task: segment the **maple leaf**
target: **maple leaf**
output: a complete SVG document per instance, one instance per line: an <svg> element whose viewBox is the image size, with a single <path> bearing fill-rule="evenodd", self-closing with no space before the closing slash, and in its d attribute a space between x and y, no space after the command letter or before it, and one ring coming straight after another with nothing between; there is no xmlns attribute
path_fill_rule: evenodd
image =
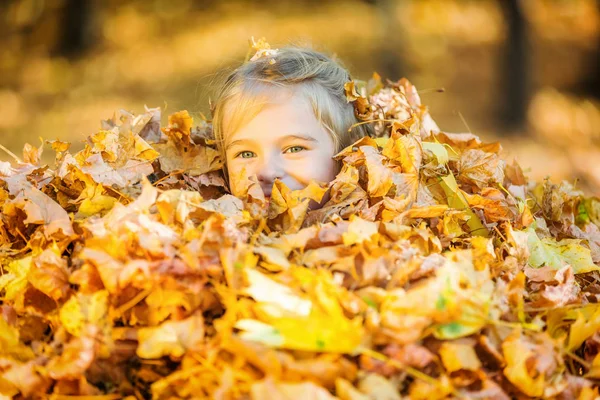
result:
<svg viewBox="0 0 600 400"><path fill-rule="evenodd" d="M279 230L289 232L297 231L301 227L310 205L311 200L317 203L321 201L327 189L312 181L305 188L293 191L284 184L280 180L276 180L273 185L268 213L268 217L271 221L271 225L277 226Z"/></svg>
<svg viewBox="0 0 600 400"><path fill-rule="evenodd" d="M37 165L40 163L43 150L43 140L40 137L42 144L39 148L33 146L28 143L25 144L23 150L23 161L26 163Z"/></svg>
<svg viewBox="0 0 600 400"><path fill-rule="evenodd" d="M482 210L488 222L495 222L509 220L513 216L511 210L508 205L505 196L499 190L487 187L483 189L480 194L469 194L463 191L461 193L467 201L469 207Z"/></svg>
<svg viewBox="0 0 600 400"><path fill-rule="evenodd" d="M160 153L160 157L159 161L162 170L167 173L171 173L177 171L186 173L193 176L199 175L220 169L223 165L219 152L215 149L204 144L195 144L191 139L191 129L193 121L186 110L169 117L169 127L162 130L168 138L166 143L155 143L151 146Z"/></svg>
<svg viewBox="0 0 600 400"><path fill-rule="evenodd" d="M442 144L446 144L453 150L452 153L459 154L472 149L478 149L484 151L484 152L497 153L502 149L499 143L494 143L484 144L479 137L471 133L451 133L440 131L434 135L436 141Z"/></svg>
<svg viewBox="0 0 600 400"><path fill-rule="evenodd" d="M375 222L366 221L353 215L350 219L350 223L348 227L346 232L343 233L343 242L345 246L361 243L366 240L372 240L372 237L377 234L378 230L378 226Z"/></svg>
<svg viewBox="0 0 600 400"><path fill-rule="evenodd" d="M593 263L600 263L600 228L596 225L592 223L588 223L583 226L583 230L576 225L569 225L569 233L574 237L578 239L583 239L585 244L587 241L587 246L589 247Z"/></svg>
<svg viewBox="0 0 600 400"><path fill-rule="evenodd" d="M504 177L504 161L499 158L497 154L487 152L477 149L470 149L462 152L458 162L457 167L458 172L457 179L462 183L471 185L477 188L481 189L494 184L502 184Z"/></svg>
<svg viewBox="0 0 600 400"><path fill-rule="evenodd" d="M394 130L394 132L390 139L386 144L382 151L382 154L401 167L403 173L417 175L421 167L422 153L420 137L412 133L406 134L405 135L398 133L405 129L405 126L409 126L410 130L412 120L403 124L394 123L399 125Z"/></svg>

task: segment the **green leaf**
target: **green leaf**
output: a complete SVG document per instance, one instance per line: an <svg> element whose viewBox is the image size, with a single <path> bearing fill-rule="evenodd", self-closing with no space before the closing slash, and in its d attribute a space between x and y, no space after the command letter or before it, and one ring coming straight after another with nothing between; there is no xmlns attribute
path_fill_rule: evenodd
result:
<svg viewBox="0 0 600 400"><path fill-rule="evenodd" d="M481 330L488 322L485 317L485 313L475 312L474 307L467 305L463 305L462 310L462 314L458 320L443 324L440 324L434 327L433 334L437 339L451 340L470 335Z"/></svg>
<svg viewBox="0 0 600 400"><path fill-rule="evenodd" d="M422 146L424 150L432 152L438 161L439 164L445 164L449 161L449 157L448 152L443 144L439 143L431 142L422 142Z"/></svg>
<svg viewBox="0 0 600 400"><path fill-rule="evenodd" d="M580 244L580 240L576 239L564 239L558 242L553 238L539 238L532 227L526 230L530 255L528 261L531 266L537 268L547 265L557 270L568 264L572 267L575 274L579 274L597 270L600 270L600 268L593 263L590 250Z"/></svg>
<svg viewBox="0 0 600 400"><path fill-rule="evenodd" d="M576 223L579 225L584 225L590 222L591 221L584 202L580 202L578 205L577 213L576 218Z"/></svg>

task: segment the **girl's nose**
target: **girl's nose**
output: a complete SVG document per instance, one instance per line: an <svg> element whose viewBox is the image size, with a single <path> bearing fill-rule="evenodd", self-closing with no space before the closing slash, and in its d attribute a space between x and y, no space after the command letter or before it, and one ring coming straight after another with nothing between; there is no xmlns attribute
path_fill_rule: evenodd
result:
<svg viewBox="0 0 600 400"><path fill-rule="evenodd" d="M281 160L276 156L265 158L257 174L258 181L263 185L263 189L270 189L270 187L275 180L276 179L283 179L283 169L281 164Z"/></svg>

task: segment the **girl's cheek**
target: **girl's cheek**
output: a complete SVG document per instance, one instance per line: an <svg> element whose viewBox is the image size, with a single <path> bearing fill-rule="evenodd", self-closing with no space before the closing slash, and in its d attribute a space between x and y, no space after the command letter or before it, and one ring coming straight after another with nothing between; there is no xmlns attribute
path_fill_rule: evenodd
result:
<svg viewBox="0 0 600 400"><path fill-rule="evenodd" d="M288 170L288 174L295 178L300 183L305 186L309 184L311 180L327 183L332 180L335 176L334 166L330 159L323 157L312 157L300 160L292 164Z"/></svg>

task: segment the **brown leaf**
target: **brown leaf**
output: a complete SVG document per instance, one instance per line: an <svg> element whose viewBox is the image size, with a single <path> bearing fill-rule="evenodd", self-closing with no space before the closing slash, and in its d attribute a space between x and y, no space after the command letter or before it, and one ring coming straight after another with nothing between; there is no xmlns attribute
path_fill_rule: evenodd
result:
<svg viewBox="0 0 600 400"><path fill-rule="evenodd" d="M487 187L481 191L481 194L469 194L463 191L461 191L471 208L480 209L486 217L487 222L494 222L510 220L513 216L513 214L507 203L505 196L499 190Z"/></svg>
<svg viewBox="0 0 600 400"><path fill-rule="evenodd" d="M368 181L367 192L373 197L378 197L385 196L393 185L392 172L387 166L383 165L384 157L377 153L376 149L370 146L362 146L358 149L364 154L366 167L368 175Z"/></svg>
<svg viewBox="0 0 600 400"><path fill-rule="evenodd" d="M69 216L63 208L49 197L26 181L17 177L8 177L4 178L8 185L10 193L16 198L12 202L24 211L27 216L23 223L30 224L42 225L46 237L50 237L60 232L67 237L75 234Z"/></svg>
<svg viewBox="0 0 600 400"><path fill-rule="evenodd" d="M51 249L46 249L39 255L32 259L32 265L28 273L27 278L32 285L37 289L48 296L57 301L66 298L70 294L69 275L67 269L67 262L57 254L57 252Z"/></svg>
<svg viewBox="0 0 600 400"><path fill-rule="evenodd" d="M502 184L504 179L504 161L499 158L497 154L475 149L471 149L463 152L461 155L457 165L458 174L457 179L464 184L470 185L481 190L487 186L491 186L495 184Z"/></svg>

